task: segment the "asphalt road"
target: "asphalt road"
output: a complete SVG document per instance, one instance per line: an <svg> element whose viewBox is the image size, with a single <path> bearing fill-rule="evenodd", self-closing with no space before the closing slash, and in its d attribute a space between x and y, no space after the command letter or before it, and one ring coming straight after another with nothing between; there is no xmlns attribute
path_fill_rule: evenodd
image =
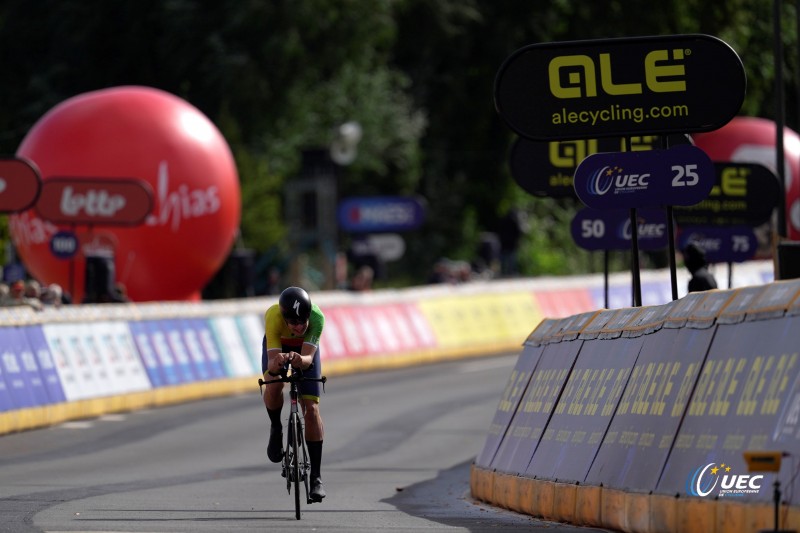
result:
<svg viewBox="0 0 800 533"><path fill-rule="evenodd" d="M251 394L67 423L59 426L0 437L0 532L67 531L121 532L320 531L374 532L433 531L514 531L585 532L595 530L545 522L475 502L469 496L469 466L482 447L491 420L516 356L500 356L383 372L330 377L321 405L326 431L323 455L323 479L329 496L322 503L304 506L301 521L294 519L293 499L288 495L278 467L266 460L268 420L255 383Z"/></svg>

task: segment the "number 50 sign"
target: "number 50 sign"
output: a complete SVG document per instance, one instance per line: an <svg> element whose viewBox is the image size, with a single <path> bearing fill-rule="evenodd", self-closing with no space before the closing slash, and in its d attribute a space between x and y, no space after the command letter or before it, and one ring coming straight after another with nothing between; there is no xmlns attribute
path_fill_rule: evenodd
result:
<svg viewBox="0 0 800 533"><path fill-rule="evenodd" d="M582 161L576 170L574 181L576 195L586 206L597 209L626 209L647 207L688 206L696 204L708 197L715 183L715 168L709 157L700 149L690 145L683 145L664 150L655 150L639 152L594 153Z"/></svg>

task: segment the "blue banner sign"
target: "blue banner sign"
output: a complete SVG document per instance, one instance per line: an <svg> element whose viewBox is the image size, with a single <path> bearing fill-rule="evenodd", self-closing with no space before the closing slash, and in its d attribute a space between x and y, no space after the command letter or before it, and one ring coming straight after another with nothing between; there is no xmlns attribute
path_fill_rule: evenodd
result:
<svg viewBox="0 0 800 533"><path fill-rule="evenodd" d="M577 212L571 223L571 231L573 239L578 246L589 251L606 250L627 250L631 249L632 230L629 210L601 210L589 208L584 208ZM666 212L662 209L650 209L637 210L638 245L641 249L650 250L662 249L668 247L668 230Z"/></svg>
<svg viewBox="0 0 800 533"><path fill-rule="evenodd" d="M360 232L367 233L411 231L421 226L424 220L424 206L418 198L414 197L388 196L376 196L374 197L357 197L345 198L340 204L338 210L338 221L341 230L348 232Z"/></svg>
<svg viewBox="0 0 800 533"><path fill-rule="evenodd" d="M588 156L577 168L574 183L577 196L586 206L598 209L624 209L648 207L681 206L693 205L707 198L715 183L715 170L712 162L703 150L689 145L682 145L665 150L633 152L599 153Z"/></svg>
<svg viewBox="0 0 800 533"><path fill-rule="evenodd" d="M757 239L753 229L748 226L733 226L729 227L717 226L709 226L705 227L691 227L681 228L679 235L679 247L682 251L691 242L695 242L705 251L706 259L709 263L723 263L744 262L752 259L755 255L758 245Z"/></svg>

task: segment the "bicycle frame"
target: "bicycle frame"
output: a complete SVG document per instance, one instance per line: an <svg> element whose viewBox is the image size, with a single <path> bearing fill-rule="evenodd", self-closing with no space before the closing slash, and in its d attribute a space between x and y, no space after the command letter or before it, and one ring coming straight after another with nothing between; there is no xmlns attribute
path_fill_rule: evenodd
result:
<svg viewBox="0 0 800 533"><path fill-rule="evenodd" d="M258 383L263 396L263 386L278 383L289 383L290 406L286 442L282 464L282 476L286 477L288 494L291 494L293 484L295 488L295 515L297 520L301 519L300 504L300 483L303 482L306 498L306 504L313 503L309 495L309 480L310 462L305 440L303 418L300 412L298 383L305 381L319 381L324 385L327 379L324 375L320 378L305 378L301 370L293 369L291 374L283 374L279 377L268 381L259 378Z"/></svg>

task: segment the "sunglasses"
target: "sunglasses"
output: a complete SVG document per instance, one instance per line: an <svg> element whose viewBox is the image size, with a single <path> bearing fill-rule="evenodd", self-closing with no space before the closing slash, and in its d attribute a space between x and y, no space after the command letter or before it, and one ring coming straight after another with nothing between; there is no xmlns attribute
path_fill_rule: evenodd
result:
<svg viewBox="0 0 800 533"><path fill-rule="evenodd" d="M303 320L295 318L289 318L284 316L284 319L288 325L294 326L305 325L307 321L308 320Z"/></svg>

